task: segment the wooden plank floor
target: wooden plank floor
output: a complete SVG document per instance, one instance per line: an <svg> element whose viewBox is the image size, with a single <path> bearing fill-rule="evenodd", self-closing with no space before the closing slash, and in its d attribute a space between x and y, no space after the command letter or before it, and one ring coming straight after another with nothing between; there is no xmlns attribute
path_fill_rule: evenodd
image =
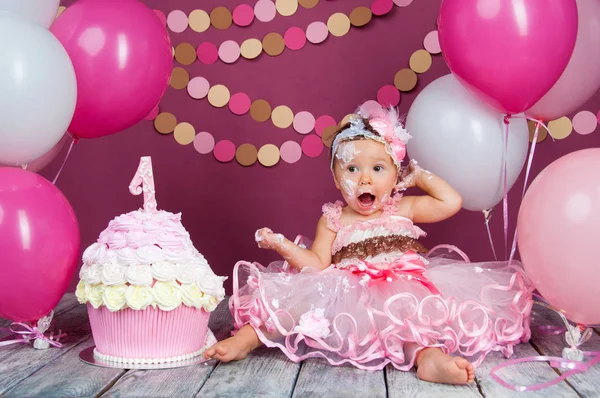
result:
<svg viewBox="0 0 600 398"><path fill-rule="evenodd" d="M160 370L126 370L95 367L81 362L77 356L84 349L93 345L85 306L78 305L73 294L67 294L56 308L53 330L61 329L68 333L62 349L35 350L29 345L13 345L0 347L0 397L198 397L350 397L502 397L511 396L534 397L600 397L600 364L584 374L575 375L552 387L536 392L517 393L503 387L488 375L492 368L506 359L498 353L490 354L476 372L476 383L470 386L450 386L419 381L414 372L400 372L391 367L377 372L362 371L349 366L333 367L321 360L313 359L297 364L288 360L278 349L259 348L243 361L228 363L212 362L183 368ZM560 356L564 343L562 335L547 336L537 333L536 324L560 324L560 318L535 305L535 310L532 342L515 347L515 357L550 355ZM501 376L512 383L524 385L543 382L555 377L559 372L545 363L525 363L501 371ZM231 317L224 301L211 316L210 326L219 340L227 337L231 330ZM600 351L600 337L597 332L582 349L589 351ZM0 327L6 327L11 322L0 319ZM7 338L8 332L0 330L0 339Z"/></svg>

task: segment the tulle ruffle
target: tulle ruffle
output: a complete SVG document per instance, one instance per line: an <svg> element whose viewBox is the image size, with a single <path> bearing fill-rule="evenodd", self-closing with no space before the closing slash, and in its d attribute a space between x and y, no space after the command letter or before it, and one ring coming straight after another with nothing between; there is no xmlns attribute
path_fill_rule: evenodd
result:
<svg viewBox="0 0 600 398"><path fill-rule="evenodd" d="M500 351L507 357L512 355L514 345L530 338L530 316L533 287L525 276L519 262L508 264L504 262L470 263L455 259L437 257L428 259L427 272L418 272L423 263L409 261L414 265L403 271L396 261L387 268L379 264L374 273L386 268L398 270L392 275L372 278L360 263L343 269L332 266L322 271L308 268L300 272L287 272L280 261L265 267L257 263L239 261L234 268L234 293L229 302L234 321L234 326L238 329L247 324L251 325L266 346L280 348L293 362L315 357L325 358L332 365L351 364L361 369L378 370L390 363L399 370L407 370L413 367L417 352L425 347L439 347L446 353L457 354L470 358L476 367L490 351Z"/></svg>

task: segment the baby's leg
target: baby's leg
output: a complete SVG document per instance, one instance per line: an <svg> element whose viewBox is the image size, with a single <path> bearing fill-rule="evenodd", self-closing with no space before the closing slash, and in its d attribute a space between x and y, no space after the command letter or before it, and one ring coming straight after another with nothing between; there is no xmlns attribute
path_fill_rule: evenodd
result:
<svg viewBox="0 0 600 398"><path fill-rule="evenodd" d="M424 349L417 353L415 364L417 368L417 376L422 380L439 383L450 384L468 384L473 383L475 376L473 365L463 358L459 357L454 357L444 353L440 348L429 347Z"/></svg>
<svg viewBox="0 0 600 398"><path fill-rule="evenodd" d="M245 325L233 336L217 343L204 352L204 357L207 359L216 359L223 362L228 362L234 360L240 360L245 358L249 352L262 345L254 329L249 325Z"/></svg>

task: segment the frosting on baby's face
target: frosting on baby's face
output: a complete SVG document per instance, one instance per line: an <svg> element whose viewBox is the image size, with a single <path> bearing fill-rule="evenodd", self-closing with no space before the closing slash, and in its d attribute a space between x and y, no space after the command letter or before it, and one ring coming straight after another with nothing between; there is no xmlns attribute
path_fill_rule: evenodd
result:
<svg viewBox="0 0 600 398"><path fill-rule="evenodd" d="M341 192L345 201L351 209L362 215L370 215L381 209L389 197L397 182L398 174L397 169L382 143L367 139L342 142L335 154L334 165L334 179L336 186Z"/></svg>

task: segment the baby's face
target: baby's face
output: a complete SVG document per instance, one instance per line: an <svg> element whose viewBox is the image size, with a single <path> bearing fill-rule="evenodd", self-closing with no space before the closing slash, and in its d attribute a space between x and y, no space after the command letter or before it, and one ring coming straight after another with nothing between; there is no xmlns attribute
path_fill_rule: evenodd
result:
<svg viewBox="0 0 600 398"><path fill-rule="evenodd" d="M381 209L390 196L397 182L398 174L397 169L391 158L386 151L384 144L368 139L343 142L339 147L335 155L334 166L334 179L337 187L341 192L346 203L356 212L363 215L369 215Z"/></svg>

